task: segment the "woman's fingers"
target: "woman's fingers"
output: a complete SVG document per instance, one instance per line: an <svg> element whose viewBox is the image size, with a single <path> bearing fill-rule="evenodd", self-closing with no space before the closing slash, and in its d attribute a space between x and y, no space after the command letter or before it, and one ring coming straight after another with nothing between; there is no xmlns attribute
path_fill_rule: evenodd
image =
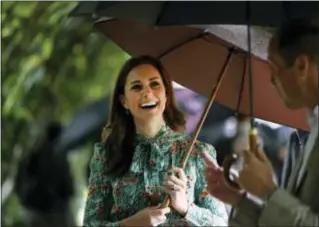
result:
<svg viewBox="0 0 319 227"><path fill-rule="evenodd" d="M153 209L150 211L151 219L154 221L152 221L155 226L157 226L157 225L165 223L167 219L166 214L167 214L171 211L169 207L164 208Z"/></svg>
<svg viewBox="0 0 319 227"><path fill-rule="evenodd" d="M173 166L172 170L178 177L178 178L184 182L187 182L187 178L183 169L182 168L174 167Z"/></svg>
<svg viewBox="0 0 319 227"><path fill-rule="evenodd" d="M176 185L179 188L185 189L186 191L187 185L188 180L185 174L183 169L181 168L173 167L169 172L168 176L166 177L165 178L164 182L169 182L171 183L166 183L173 187L172 183Z"/></svg>
<svg viewBox="0 0 319 227"><path fill-rule="evenodd" d="M174 182L167 180L169 181L165 181L163 184L164 187L171 192L176 192L185 190L185 187L174 183Z"/></svg>
<svg viewBox="0 0 319 227"><path fill-rule="evenodd" d="M186 188L187 184L187 180L185 181L180 179L173 175L171 176L169 176L164 180L167 181L171 182L183 188Z"/></svg>
<svg viewBox="0 0 319 227"><path fill-rule="evenodd" d="M161 208L157 209L153 212L155 212L155 214L162 216L160 215L165 215L169 213L171 210L169 207L164 207L166 208Z"/></svg>

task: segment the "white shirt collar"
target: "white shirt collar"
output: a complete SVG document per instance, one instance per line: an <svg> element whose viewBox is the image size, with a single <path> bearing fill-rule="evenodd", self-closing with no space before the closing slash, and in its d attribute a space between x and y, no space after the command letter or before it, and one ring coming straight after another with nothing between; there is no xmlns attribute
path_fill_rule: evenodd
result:
<svg viewBox="0 0 319 227"><path fill-rule="evenodd" d="M314 111L310 111L309 114L308 119L308 123L311 129L312 130L313 130L318 127L318 105L312 110Z"/></svg>

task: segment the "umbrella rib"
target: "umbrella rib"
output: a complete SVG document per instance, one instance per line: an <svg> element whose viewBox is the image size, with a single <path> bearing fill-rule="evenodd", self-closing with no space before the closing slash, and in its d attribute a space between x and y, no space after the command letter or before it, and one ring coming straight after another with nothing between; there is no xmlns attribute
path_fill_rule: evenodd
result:
<svg viewBox="0 0 319 227"><path fill-rule="evenodd" d="M168 2L166 0L162 5L160 12L156 20L155 25L158 25L160 22L163 16L165 7L166 6Z"/></svg>
<svg viewBox="0 0 319 227"><path fill-rule="evenodd" d="M249 79L249 83L250 101L250 108L251 126L253 129L255 125L254 116L254 96L253 98L254 93L253 74L252 67L252 63L251 44L251 6L250 2L247 2L246 4L246 8L247 26L247 44L248 50L247 55L248 65Z"/></svg>
<svg viewBox="0 0 319 227"><path fill-rule="evenodd" d="M248 58L244 58L244 64L242 77L240 89L239 93L239 97L237 101L237 103L236 112L238 113L239 111L242 99L244 85L246 73L247 59Z"/></svg>
<svg viewBox="0 0 319 227"><path fill-rule="evenodd" d="M182 46L183 46L188 43L192 42L192 41L205 36L209 34L208 33L204 31L205 32L201 32L201 33L196 35L196 36L191 37L188 39L178 44L173 46L167 50L157 56L160 59L164 57L170 53L176 50Z"/></svg>
<svg viewBox="0 0 319 227"><path fill-rule="evenodd" d="M212 43L214 42L217 43L222 46L228 49L232 49L230 48L234 47L236 48L232 51L238 55L242 56L242 54L245 58L247 57L246 55L247 51L244 50L232 43L225 40L220 37L215 35L216 34L207 33L206 31L207 34L208 35L202 38L206 40L205 41ZM209 35L213 36L214 38L214 40L213 41Z"/></svg>

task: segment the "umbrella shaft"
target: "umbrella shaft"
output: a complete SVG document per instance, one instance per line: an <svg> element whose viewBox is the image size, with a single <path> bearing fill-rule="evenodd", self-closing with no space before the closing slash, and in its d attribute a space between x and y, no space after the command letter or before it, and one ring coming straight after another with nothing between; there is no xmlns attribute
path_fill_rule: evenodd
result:
<svg viewBox="0 0 319 227"><path fill-rule="evenodd" d="M230 48L227 56L223 66L217 80L217 83L212 92L206 105L205 109L197 126L190 143L188 149L183 158L181 164L181 168L183 168L184 169L187 163L189 157L193 148L195 142L198 136L204 122L211 107L211 106L215 99L219 88L222 82L224 77L226 74L229 67L234 49L234 47ZM161 205L161 209L169 206L170 204L170 200L169 195L166 195L165 199Z"/></svg>
<svg viewBox="0 0 319 227"><path fill-rule="evenodd" d="M192 138L187 151L184 156L181 163L181 168L185 168L186 165L189 157L193 148L194 144L205 121L208 113L211 107L211 106L215 99L220 86L226 74L229 67L231 61L234 48L230 48L229 51L223 66L220 73L218 77L216 86L214 87L208 100L206 106L198 124Z"/></svg>

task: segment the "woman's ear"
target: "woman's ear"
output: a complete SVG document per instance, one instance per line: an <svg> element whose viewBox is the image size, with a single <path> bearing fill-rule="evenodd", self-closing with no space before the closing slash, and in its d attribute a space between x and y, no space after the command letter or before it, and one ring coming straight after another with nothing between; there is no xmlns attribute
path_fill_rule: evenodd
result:
<svg viewBox="0 0 319 227"><path fill-rule="evenodd" d="M126 103L126 101L124 95L120 95L120 101L122 105L125 109L128 109L128 107Z"/></svg>

